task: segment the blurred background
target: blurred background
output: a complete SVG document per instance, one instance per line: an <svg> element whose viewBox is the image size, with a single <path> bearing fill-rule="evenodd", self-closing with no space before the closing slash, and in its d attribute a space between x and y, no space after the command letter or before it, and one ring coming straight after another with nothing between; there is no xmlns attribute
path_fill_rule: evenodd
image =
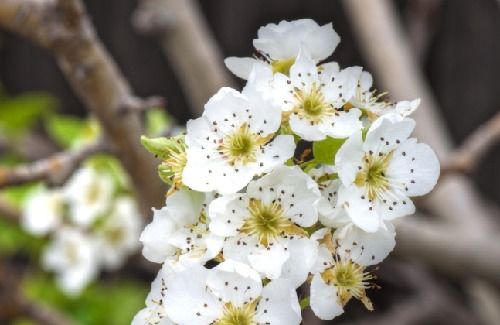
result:
<svg viewBox="0 0 500 325"><path fill-rule="evenodd" d="M351 301L344 314L333 321L337 324L500 324L500 235L498 205L500 201L500 146L496 142L500 123L486 123L498 115L500 104L500 2L496 0L406 0L390 1L272 0L264 1L220 0L190 1L84 0L83 4L100 40L138 98L163 97L165 101L166 122L161 126L181 125L201 112L200 104L222 85L244 85L223 68L222 59L227 56L249 56L254 52L251 41L259 27L268 23L301 18L312 18L321 25L331 22L342 40L332 57L341 67L360 65L374 74L376 88L396 98L409 94L423 98L424 114L416 116L420 130L416 136L436 147L445 168L438 193L431 198L419 201L421 214L414 218L424 222L422 235L403 225L397 239L398 248L376 271L381 289L368 292L375 305L375 312L366 311L358 301ZM15 222L0 220L0 309L0 324L35 324L44 321L36 317L36 312L53 311L74 322L78 324L127 324L143 304L155 271L139 256L133 255L119 272L105 272L78 297L68 298L57 287L52 276L39 269L40 240L27 235ZM57 55L58 45L40 47L30 34L1 23L0 36L0 121L0 152L2 163L16 165L47 157L67 148L55 138L42 113L37 113L24 132L14 140L6 129L15 128L14 110L23 110L24 106L39 107L31 110L67 116L83 122L96 109L80 90L74 91L75 79L67 78L58 65L69 61ZM454 164L462 144L471 142L471 135L484 128L485 123L490 126L488 142L477 155L473 150L473 164ZM11 301L16 295L33 309L29 312ZM323 324L308 313L303 324ZM394 35L384 33L386 24L402 41L392 42ZM4 189L10 193L22 192L22 185ZM24 98L28 103L12 105L16 98ZM431 138L444 135L447 140ZM393 21L384 21L388 13ZM107 119L97 113L98 120ZM3 17L0 2L0 22Z"/></svg>

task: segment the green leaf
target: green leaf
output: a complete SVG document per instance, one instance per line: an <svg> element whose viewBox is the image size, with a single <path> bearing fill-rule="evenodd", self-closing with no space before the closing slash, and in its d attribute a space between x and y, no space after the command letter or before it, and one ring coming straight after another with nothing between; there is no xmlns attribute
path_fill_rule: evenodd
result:
<svg viewBox="0 0 500 325"><path fill-rule="evenodd" d="M170 122L170 118L162 108L156 109L151 109L146 112L145 117L146 133L151 136L156 136L160 134L169 126Z"/></svg>
<svg viewBox="0 0 500 325"><path fill-rule="evenodd" d="M47 94L41 93L29 93L14 97L0 97L0 131L6 135L6 136L15 138L20 136L35 125L36 122L42 117L47 116L54 111L58 104L55 98Z"/></svg>
<svg viewBox="0 0 500 325"><path fill-rule="evenodd" d="M143 135L141 137L141 142L144 148L159 158L163 160L167 159L169 157L172 150L179 151L179 146L183 141L183 136L178 136L170 138L161 137L155 138L149 138Z"/></svg>
<svg viewBox="0 0 500 325"><path fill-rule="evenodd" d="M313 149L314 161L319 164L334 164L335 155L339 149L346 140L347 139L338 139L327 137L325 140L319 141L313 143Z"/></svg>
<svg viewBox="0 0 500 325"><path fill-rule="evenodd" d="M46 119L45 124L46 129L52 139L59 145L64 148L69 148L79 141L86 139L92 138L97 136L98 131L92 123L88 121L69 116L54 115Z"/></svg>

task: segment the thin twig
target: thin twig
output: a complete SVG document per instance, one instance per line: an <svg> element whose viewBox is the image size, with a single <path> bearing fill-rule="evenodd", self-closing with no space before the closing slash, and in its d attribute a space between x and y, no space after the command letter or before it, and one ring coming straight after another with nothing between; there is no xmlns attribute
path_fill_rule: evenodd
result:
<svg viewBox="0 0 500 325"><path fill-rule="evenodd" d="M1 0L0 5L0 26L24 36L51 51L65 76L79 97L100 122L107 138L132 179L144 216L150 215L150 207L161 205L165 188L155 173L157 161L146 153L139 143L142 128L138 114L120 114L120 109L136 98L115 63L98 38L81 0Z"/></svg>
<svg viewBox="0 0 500 325"><path fill-rule="evenodd" d="M445 161L442 165L442 173L458 172L467 173L471 173L478 165L491 148L500 141L500 113L497 114L473 132L457 150L450 155L450 158Z"/></svg>
<svg viewBox="0 0 500 325"><path fill-rule="evenodd" d="M234 86L234 81L223 64L223 58L207 23L195 1L191 0L141 0L138 8L134 14L133 22L137 29L143 32L157 34L160 38L162 47L179 79L194 114L201 115L205 102L223 86Z"/></svg>
<svg viewBox="0 0 500 325"><path fill-rule="evenodd" d="M102 141L96 141L80 148L58 153L50 157L27 164L9 168L0 167L0 188L8 186L16 185L43 180L52 185L62 185L67 179L80 164L84 160L94 154L108 151L106 144Z"/></svg>

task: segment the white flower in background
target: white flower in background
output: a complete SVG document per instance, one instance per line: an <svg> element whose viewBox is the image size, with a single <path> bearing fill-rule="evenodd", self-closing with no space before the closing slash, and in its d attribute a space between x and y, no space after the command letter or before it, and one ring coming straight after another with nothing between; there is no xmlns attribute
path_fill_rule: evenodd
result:
<svg viewBox="0 0 500 325"><path fill-rule="evenodd" d="M298 286L304 282L316 257L317 244L309 239L307 233L302 227L310 227L316 223L318 217L317 206L320 198L320 194L314 181L297 167L286 167L282 166L248 185L246 192L221 197L214 200L209 206L210 222L210 230L217 235L227 237L223 249L223 258L232 259L249 264L265 277L272 279L283 277L289 278L294 286Z"/></svg>
<svg viewBox="0 0 500 325"><path fill-rule="evenodd" d="M96 231L96 237L99 248L99 254L101 257L101 263L108 269L115 270L122 266L128 256L136 251L139 247L139 237L142 227L141 216L135 201L129 197L120 197L115 200L110 215L105 218Z"/></svg>
<svg viewBox="0 0 500 325"><path fill-rule="evenodd" d="M222 248L223 238L213 234L208 231L207 218L205 208L208 195L201 193L185 189L181 189L168 197L166 201L166 206L159 210L153 210L154 214L153 221L145 228L140 237L140 240L143 244L143 255L152 262L161 263L169 259L190 260L194 260L203 263L217 256Z"/></svg>
<svg viewBox="0 0 500 325"><path fill-rule="evenodd" d="M23 228L28 232L34 235L44 235L57 228L62 222L65 207L65 203L61 191L53 190L40 189L31 194L27 199L23 207L22 222Z"/></svg>
<svg viewBox="0 0 500 325"><path fill-rule="evenodd" d="M336 228L333 232L328 228L324 228L316 232L311 238L321 239L320 251L324 245L331 250L330 254L335 253L339 258L350 259L359 264L366 266L377 264L384 260L393 249L395 245L395 233L394 226L389 222L383 222L376 232L367 232L355 225L339 203L338 205L338 193L342 183L337 179L331 179L334 168L331 166L323 166L308 172L318 184L322 197L319 206L319 219L322 224L331 228ZM329 242L325 242L324 237L328 235Z"/></svg>
<svg viewBox="0 0 500 325"><path fill-rule="evenodd" d="M184 184L195 190L204 192L215 191L225 194L237 192L243 188L256 175L267 172L280 165L293 156L295 145L292 136L279 135L272 139L281 124L281 112L270 104L264 106L262 100L245 96L230 88L223 88L205 104L205 111L202 117L188 122L186 139L187 149L187 163L181 176Z"/></svg>
<svg viewBox="0 0 500 325"><path fill-rule="evenodd" d="M70 206L69 214L73 222L78 225L86 227L90 225L100 216L108 211L115 189L115 183L112 177L106 173L99 172L93 168L85 167L76 171L63 190Z"/></svg>
<svg viewBox="0 0 500 325"><path fill-rule="evenodd" d="M289 124L293 132L305 140L310 141L322 140L329 136L335 138L346 138L363 127L360 119L361 113L360 109L344 106L356 90L358 76L361 72L361 68L357 67L347 68L339 72L336 65L330 65L318 70L315 63L306 51L301 50L296 61L291 67L289 76L279 73L275 74L273 84L276 104L280 106L289 118Z"/></svg>
<svg viewBox="0 0 500 325"><path fill-rule="evenodd" d="M360 132L353 135L343 144L336 155L335 161L339 176L343 185L339 190L339 201L355 225L370 233L378 230L384 220L392 220L396 218L414 213L415 208L410 197L423 195L432 190L436 183L439 175L439 163L435 154L429 146L421 143L417 143L416 139L408 138L416 123L410 119L392 118L388 115L375 121L369 130L364 141Z"/></svg>
<svg viewBox="0 0 500 325"><path fill-rule="evenodd" d="M164 300L165 309L169 317L177 324L184 325L208 324L227 325L255 324L292 325L301 323L300 307L295 289L287 280L281 279L273 280L263 287L259 275L254 271L244 264L231 261L225 261L210 271L198 265L194 265L183 271L173 274L166 282L167 289Z"/></svg>
<svg viewBox="0 0 500 325"><path fill-rule="evenodd" d="M80 293L83 288L97 276L99 264L97 248L93 240L80 231L74 228L61 228L55 233L55 237L45 250L43 257L43 263L46 269L53 271L57 273L57 281L63 291L69 295L76 295Z"/></svg>
<svg viewBox="0 0 500 325"><path fill-rule="evenodd" d="M307 49L315 63L323 60L330 56L340 42L340 38L333 28L331 23L321 26L311 19L301 19L293 21L282 21L278 24L271 23L263 27L258 30L258 38L253 40L253 44L258 52L257 59L248 57L246 58L230 57L225 59L225 63L229 70L242 79L248 79L253 66L257 64L268 66L274 73L279 72L284 74L288 74L290 68L293 64L301 48Z"/></svg>

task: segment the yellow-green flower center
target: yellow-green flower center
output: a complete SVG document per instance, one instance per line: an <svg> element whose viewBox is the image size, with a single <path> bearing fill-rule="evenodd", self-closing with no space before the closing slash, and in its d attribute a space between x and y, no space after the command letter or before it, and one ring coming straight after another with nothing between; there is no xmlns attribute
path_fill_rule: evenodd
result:
<svg viewBox="0 0 500 325"><path fill-rule="evenodd" d="M219 147L219 150L223 153L225 158L228 159L230 164L233 165L238 162L245 164L256 161L256 154L259 147L267 143L272 136L264 137L254 133L250 129L247 123L244 123L233 133L226 136Z"/></svg>
<svg viewBox="0 0 500 325"><path fill-rule="evenodd" d="M96 202L101 194L101 189L98 183L94 182L92 183L91 183L87 189L86 195L85 199L86 198L87 203L91 204Z"/></svg>
<svg viewBox="0 0 500 325"><path fill-rule="evenodd" d="M355 263L351 260L339 260L341 259L335 261L333 266L321 273L321 276L326 283L330 285L336 286L339 302L343 306L353 297L360 300L364 304L367 309L372 310L373 308L370 300L366 295L366 289L373 286L368 282L374 278L369 272L365 272L365 267Z"/></svg>
<svg viewBox="0 0 500 325"><path fill-rule="evenodd" d="M254 319L255 309L258 301L257 299L238 307L230 303L224 304L223 316L213 325L256 325L257 323Z"/></svg>
<svg viewBox="0 0 500 325"><path fill-rule="evenodd" d="M271 62L271 66L273 73L281 73L289 76L289 72L291 67L295 62L295 58L288 58L290 59L274 60Z"/></svg>
<svg viewBox="0 0 500 325"><path fill-rule="evenodd" d="M293 234L306 236L307 234L304 230L286 218L285 217L281 205L277 202L266 204L259 200L251 199L248 206L249 215L240 229L240 232L245 234L257 236L260 244L267 246L272 240L284 234Z"/></svg>
<svg viewBox="0 0 500 325"><path fill-rule="evenodd" d="M336 113L334 107L326 102L321 88L315 84L313 84L308 92L301 89L295 89L294 94L296 105L293 109L293 113L309 120L313 124L321 122L325 116L332 115Z"/></svg>
<svg viewBox="0 0 500 325"><path fill-rule="evenodd" d="M172 181L172 185L167 193L168 195L174 192L179 189L182 184L182 174L187 162L186 146L183 140L179 139L176 144L176 145L172 147L169 153L168 157L160 166L166 167L166 172L169 176L171 181ZM159 170L163 170L163 168L159 168Z"/></svg>
<svg viewBox="0 0 500 325"><path fill-rule="evenodd" d="M386 175L386 172L392 156L392 152L388 154L375 156L371 153L364 155L362 169L357 174L354 183L360 187L365 187L367 195L369 200L372 200L378 197L384 192L388 190L390 186L390 182Z"/></svg>

